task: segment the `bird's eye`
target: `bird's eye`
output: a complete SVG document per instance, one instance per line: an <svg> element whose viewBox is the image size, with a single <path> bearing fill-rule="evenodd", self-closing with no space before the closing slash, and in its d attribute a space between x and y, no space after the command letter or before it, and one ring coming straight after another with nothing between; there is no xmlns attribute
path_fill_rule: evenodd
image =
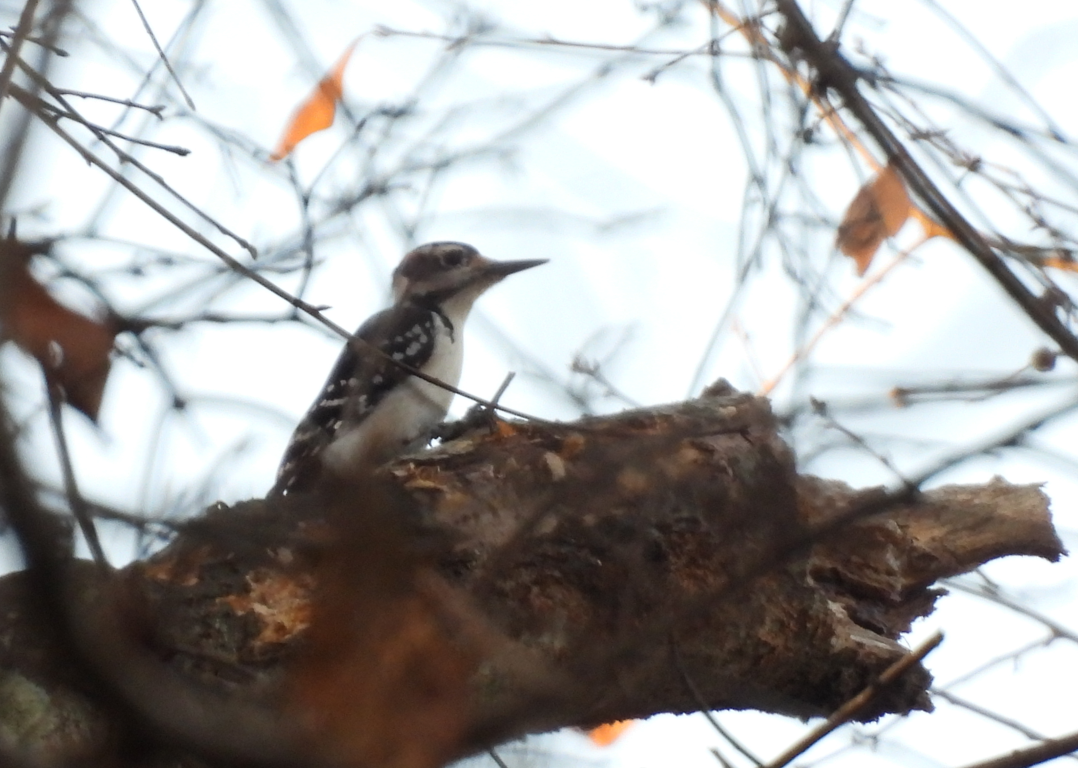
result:
<svg viewBox="0 0 1078 768"><path fill-rule="evenodd" d="M457 249L445 252L442 256L443 263L447 266L458 266L464 261L464 251Z"/></svg>

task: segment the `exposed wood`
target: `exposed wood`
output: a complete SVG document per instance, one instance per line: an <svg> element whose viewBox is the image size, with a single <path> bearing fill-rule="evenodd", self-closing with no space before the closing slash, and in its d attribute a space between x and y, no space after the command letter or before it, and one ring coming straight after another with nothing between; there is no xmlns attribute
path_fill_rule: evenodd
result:
<svg viewBox="0 0 1078 768"><path fill-rule="evenodd" d="M1019 554L1057 559L1062 551L1040 488L994 481L984 486L943 488L900 505L872 491L796 474L791 453L779 436L767 402L717 385L700 400L561 425L506 424L472 433L435 450L403 458L362 483L306 496L215 507L187 526L165 550L119 574L128 605L136 594L140 631L117 641L150 648L163 664L187 678L286 711L311 728L326 756L346 762L404 766L430 766L526 732L697 709L701 698L711 708L755 709L803 717L829 714L907 652L898 641L914 619L930 612L940 592L933 584L996 557ZM46 710L78 688L20 607L20 574L0 580L0 665L10 681L37 687ZM862 718L929 707L929 674L918 664L874 699ZM87 702L87 727L49 740L77 753L80 739L108 728Z"/></svg>

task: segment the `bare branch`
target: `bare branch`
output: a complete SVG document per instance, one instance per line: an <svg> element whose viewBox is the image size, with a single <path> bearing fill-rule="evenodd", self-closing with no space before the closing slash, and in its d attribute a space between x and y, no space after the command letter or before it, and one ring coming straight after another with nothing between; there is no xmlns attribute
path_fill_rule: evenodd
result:
<svg viewBox="0 0 1078 768"><path fill-rule="evenodd" d="M878 680L844 704L822 723L796 742L767 764L765 768L783 768L836 729L853 718L875 698L883 688L892 683L925 657L943 641L942 633L937 632L905 657L895 662L880 675Z"/></svg>

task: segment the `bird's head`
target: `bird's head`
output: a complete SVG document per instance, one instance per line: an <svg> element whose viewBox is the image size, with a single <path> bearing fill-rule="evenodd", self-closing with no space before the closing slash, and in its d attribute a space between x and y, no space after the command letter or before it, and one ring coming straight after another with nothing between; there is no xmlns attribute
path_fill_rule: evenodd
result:
<svg viewBox="0 0 1078 768"><path fill-rule="evenodd" d="M458 296L470 303L485 290L511 274L543 264L548 260L494 261L483 256L473 247L464 243L444 241L425 244L416 248L405 255L393 274L393 292L396 303L409 298L443 303Z"/></svg>

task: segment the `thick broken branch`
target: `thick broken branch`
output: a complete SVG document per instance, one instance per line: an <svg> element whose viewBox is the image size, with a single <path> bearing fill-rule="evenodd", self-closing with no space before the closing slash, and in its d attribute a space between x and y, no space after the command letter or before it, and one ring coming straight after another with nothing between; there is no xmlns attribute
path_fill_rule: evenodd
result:
<svg viewBox="0 0 1078 768"><path fill-rule="evenodd" d="M141 595L140 620L154 631L129 638L186 678L283 708L311 728L323 757L350 764L431 766L523 733L699 708L749 708L803 717L829 714L907 653L897 641L915 618L929 613L940 592L933 583L1004 555L1025 554L1057 559L1063 549L1052 528L1046 498L1038 488L995 481L985 486L940 489L900 503L876 492L796 474L792 455L779 437L767 402L718 385L697 401L560 425L503 424L399 461L353 486L328 487L318 494L216 508L186 527L165 550L121 573L124 593ZM859 717L929 708L927 671L918 664L879 694ZM2 667L51 693L57 660L42 651L31 662L13 641L0 648ZM10 598L3 636L29 641Z"/></svg>

